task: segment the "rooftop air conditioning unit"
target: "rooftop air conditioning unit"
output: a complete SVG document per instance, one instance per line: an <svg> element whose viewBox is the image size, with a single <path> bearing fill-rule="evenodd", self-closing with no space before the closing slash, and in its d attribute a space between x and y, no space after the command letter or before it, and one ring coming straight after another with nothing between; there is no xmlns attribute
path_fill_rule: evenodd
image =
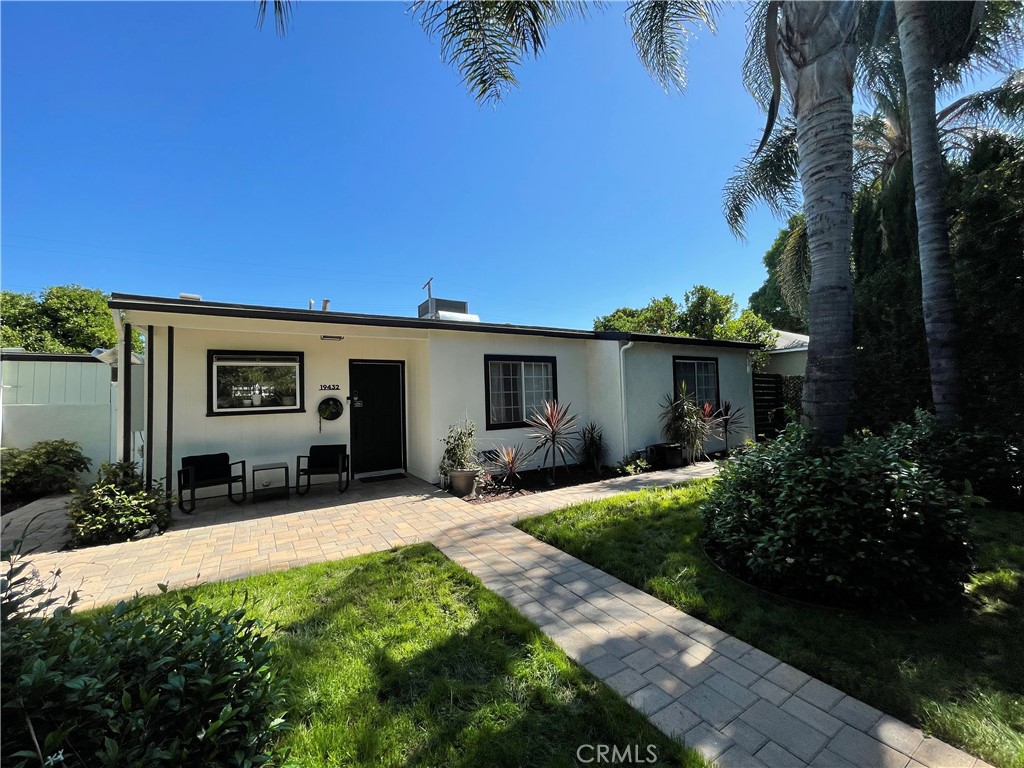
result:
<svg viewBox="0 0 1024 768"><path fill-rule="evenodd" d="M418 318L427 319L460 322L480 322L479 316L469 313L468 302L436 298L431 298L421 303L418 308Z"/></svg>

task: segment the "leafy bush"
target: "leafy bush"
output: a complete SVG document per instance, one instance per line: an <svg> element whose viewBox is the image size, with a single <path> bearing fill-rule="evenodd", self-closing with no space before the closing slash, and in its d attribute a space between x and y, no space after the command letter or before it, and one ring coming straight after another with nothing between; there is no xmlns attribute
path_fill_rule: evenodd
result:
<svg viewBox="0 0 1024 768"><path fill-rule="evenodd" d="M972 569L972 548L968 540L967 498L957 495L928 470L902 458L900 439L861 436L833 449L813 449L807 433L794 423L778 439L757 445L727 462L703 507L706 551L723 567L756 584L785 595L836 605L891 609L946 606L964 595L963 583Z"/></svg>
<svg viewBox="0 0 1024 768"><path fill-rule="evenodd" d="M1005 437L983 429L963 429L943 427L930 412L918 409L912 424L897 424L892 431L892 438L900 443L900 453L910 460L929 467L957 490L964 491L969 483L972 492L997 504L1020 506L1024 498L1024 435Z"/></svg>
<svg viewBox="0 0 1024 768"><path fill-rule="evenodd" d="M79 474L89 469L91 461L83 455L80 444L67 440L47 440L37 442L26 450L10 447L3 448L0 457L0 489L5 497L27 502L50 494L67 492L77 484Z"/></svg>
<svg viewBox="0 0 1024 768"><path fill-rule="evenodd" d="M652 467L641 451L636 451L623 457L618 463L615 468L617 474L633 476L649 471Z"/></svg>
<svg viewBox="0 0 1024 768"><path fill-rule="evenodd" d="M45 619L27 597L52 594L53 588L41 587L25 569L25 563L15 556L7 560L2 582L4 612L0 621L0 680L4 693L0 725L4 766L151 766L208 765L259 766L269 762L273 744L283 728L283 683L271 668L271 643L257 622L245 619L242 608L222 616L186 597L174 605L148 606L137 599L89 618L73 617L68 610L75 598L74 594Z"/></svg>
<svg viewBox="0 0 1024 768"><path fill-rule="evenodd" d="M103 462L97 482L84 492L77 492L68 507L69 522L68 527L72 545L77 547L125 541L140 531L155 525L162 531L170 525L170 511L162 483L158 482L147 492L143 479L137 473L136 462L126 460L112 464Z"/></svg>

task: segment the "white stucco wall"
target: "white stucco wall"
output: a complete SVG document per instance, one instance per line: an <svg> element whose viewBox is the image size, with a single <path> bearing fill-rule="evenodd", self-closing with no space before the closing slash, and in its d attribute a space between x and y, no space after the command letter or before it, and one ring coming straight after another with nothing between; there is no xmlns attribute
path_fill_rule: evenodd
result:
<svg viewBox="0 0 1024 768"><path fill-rule="evenodd" d="M382 338L381 329L364 330L347 326L324 327L316 324L259 322L225 318L143 316L132 318L144 333L147 321L171 321L174 327L173 451L170 480L173 487L183 455L227 451L233 460L246 459L249 482L253 464L284 460L291 468L290 480L294 487L295 456L307 453L311 444L344 443L351 449L349 389L349 360L400 360L405 363L407 471L419 477L429 477L429 393L428 360L425 338ZM305 412L276 414L251 413L226 416L207 416L207 352L212 349L304 353ZM154 323L153 344L154 374L154 408L153 477L164 478L167 425L167 326ZM320 424L316 409L322 398L336 396L345 404L345 412L339 420ZM320 339L320 334L345 336L340 342ZM224 495L216 488L199 493L203 496ZM321 385L339 385L338 391L320 391ZM312 480L329 484L336 479L324 476ZM188 325L222 326L217 328L192 327Z"/></svg>
<svg viewBox="0 0 1024 768"><path fill-rule="evenodd" d="M587 376L588 394L590 409L588 420L593 420L602 428L606 450L604 461L607 465L615 465L626 452L623 436L620 367L620 342L591 340L586 342Z"/></svg>
<svg viewBox="0 0 1024 768"><path fill-rule="evenodd" d="M807 350L771 353L769 357L769 361L763 372L767 374L777 374L787 376L804 376L807 363Z"/></svg>
<svg viewBox="0 0 1024 768"><path fill-rule="evenodd" d="M729 439L739 443L748 436L753 436L753 404L752 379L748 367L748 355L747 350L640 342L625 352L625 369L628 433L627 451L642 450L649 445L664 441L660 417L665 396L673 391L673 357L713 358L717 360L719 372L720 400L730 400L734 408L743 406L746 423L746 434ZM720 450L724 445L720 439L712 439L706 446L708 451Z"/></svg>
<svg viewBox="0 0 1024 768"><path fill-rule="evenodd" d="M524 443L529 450L534 444L527 436L529 428L487 429L485 394L485 355L514 355L551 356L556 359L557 390L559 403L570 405L572 413L578 414L578 426L582 426L593 416L588 385L587 340L446 331L431 331L429 349L432 379L435 384L431 399L433 441L431 458L432 478L436 479L436 469L443 451L441 440L453 423L468 417L477 425L477 446L483 450L502 444ZM534 456L529 466L539 466L543 455Z"/></svg>
<svg viewBox="0 0 1024 768"><path fill-rule="evenodd" d="M147 323L154 326L152 349L155 373L153 463L154 477L165 475L167 351L167 323L175 327L172 484L183 455L223 451L252 464L286 460L290 465L314 443L347 443L351 448L348 395L350 359L402 360L405 364L408 472L429 481L436 481L443 437L452 423L467 417L477 424L479 449L520 442L533 447L526 428L487 430L484 355L549 356L556 358L558 399L579 416L579 426L593 419L603 429L608 450L606 461L613 465L628 451L661 441L659 418L661 397L672 389L672 355L719 358L721 395L752 413L751 382L746 351L640 342L626 352L626 387L629 440L623 441L618 341L435 330L359 326L133 311L128 320L145 333ZM305 362L305 413L207 416L207 350L304 352ZM336 422L325 422L319 434L316 406L324 396L337 396L346 403L346 413ZM337 392L320 392L320 384L339 384ZM345 336L342 341L322 341L321 334ZM206 493L218 496L218 488Z"/></svg>

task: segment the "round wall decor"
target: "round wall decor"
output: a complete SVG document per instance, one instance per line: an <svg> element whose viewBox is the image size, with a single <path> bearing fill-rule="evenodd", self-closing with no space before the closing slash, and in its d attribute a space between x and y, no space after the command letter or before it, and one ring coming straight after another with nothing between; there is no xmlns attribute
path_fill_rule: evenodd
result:
<svg viewBox="0 0 1024 768"><path fill-rule="evenodd" d="M334 421L341 417L344 411L344 405L340 399L333 397L326 397L318 405L317 410L320 422L320 431L322 431L322 421Z"/></svg>

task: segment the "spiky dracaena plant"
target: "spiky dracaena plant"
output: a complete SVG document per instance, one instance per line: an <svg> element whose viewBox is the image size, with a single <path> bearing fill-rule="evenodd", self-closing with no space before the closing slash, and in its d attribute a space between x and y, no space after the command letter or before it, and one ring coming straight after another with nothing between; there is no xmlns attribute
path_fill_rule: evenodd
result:
<svg viewBox="0 0 1024 768"><path fill-rule="evenodd" d="M719 431L724 441L726 456L730 449L730 437L741 433L746 429L745 410L743 406L734 407L730 400L724 400L716 415Z"/></svg>
<svg viewBox="0 0 1024 768"><path fill-rule="evenodd" d="M606 449L604 443L603 430L593 421L586 424L579 432L581 442L580 447L580 463L589 467L596 473L600 472Z"/></svg>
<svg viewBox="0 0 1024 768"><path fill-rule="evenodd" d="M567 458L575 458L576 450L573 442L578 415L569 413L571 404L561 405L556 401L543 401L542 406L526 419L526 424L535 430L527 436L537 441L536 451L544 451L542 466L546 464L550 455L551 459L551 469L550 482L553 484L559 456L562 460L563 466L567 468L568 464Z"/></svg>
<svg viewBox="0 0 1024 768"><path fill-rule="evenodd" d="M502 485L514 486L514 480L519 479L519 473L535 452L528 450L521 442L513 445L502 445L493 450L489 463L489 467L495 475L500 476Z"/></svg>

